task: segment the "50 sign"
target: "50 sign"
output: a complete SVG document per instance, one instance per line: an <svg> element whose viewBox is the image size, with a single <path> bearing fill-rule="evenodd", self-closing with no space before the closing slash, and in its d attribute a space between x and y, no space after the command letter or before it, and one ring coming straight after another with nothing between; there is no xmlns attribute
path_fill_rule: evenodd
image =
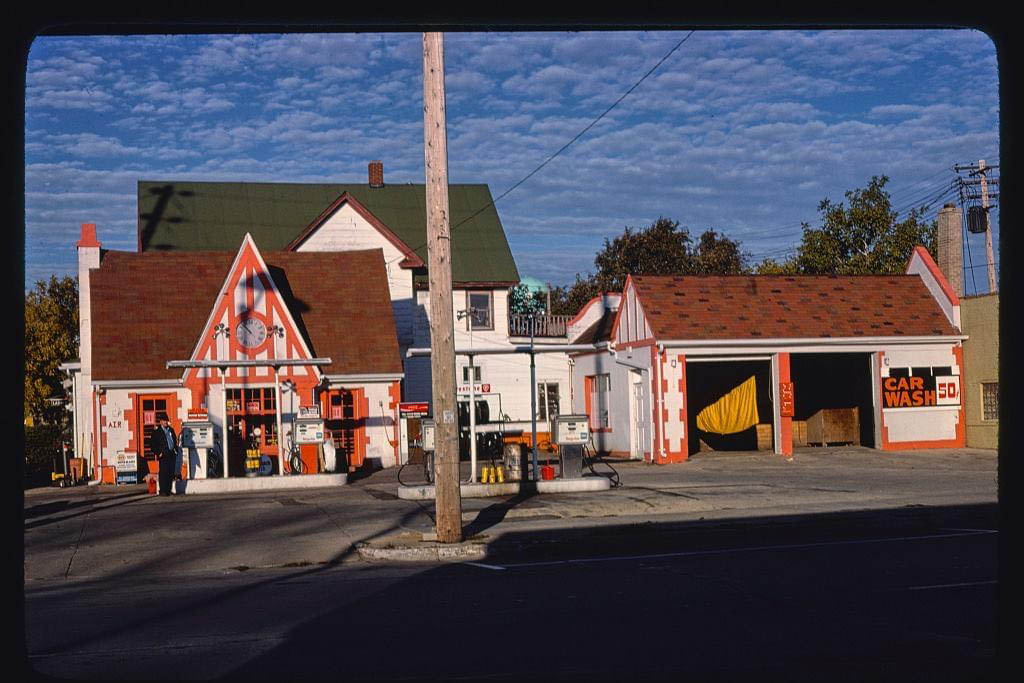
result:
<svg viewBox="0 0 1024 683"><path fill-rule="evenodd" d="M936 387L936 405L960 405L960 389L958 376L935 377Z"/></svg>

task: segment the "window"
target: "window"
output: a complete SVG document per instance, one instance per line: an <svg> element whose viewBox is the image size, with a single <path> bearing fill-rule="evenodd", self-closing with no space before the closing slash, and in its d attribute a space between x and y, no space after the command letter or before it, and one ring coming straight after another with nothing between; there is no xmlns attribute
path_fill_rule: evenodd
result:
<svg viewBox="0 0 1024 683"><path fill-rule="evenodd" d="M553 420L559 413L559 387L558 383L550 382L539 382L537 385L537 420Z"/></svg>
<svg viewBox="0 0 1024 683"><path fill-rule="evenodd" d="M592 429L610 429L609 407L610 403L610 374L601 374L589 377L590 417L590 421Z"/></svg>
<svg viewBox="0 0 1024 683"><path fill-rule="evenodd" d="M982 419L987 421L999 419L999 387L998 382L981 383L982 413Z"/></svg>
<svg viewBox="0 0 1024 683"><path fill-rule="evenodd" d="M467 366L462 367L462 382L468 384L470 381L470 371L472 368L473 374L473 383L481 383L481 370L480 366Z"/></svg>
<svg viewBox="0 0 1024 683"><path fill-rule="evenodd" d="M467 292L467 299L468 307L470 310L468 318L468 329L484 329L488 330L493 329L492 302L491 291L482 291L480 292Z"/></svg>

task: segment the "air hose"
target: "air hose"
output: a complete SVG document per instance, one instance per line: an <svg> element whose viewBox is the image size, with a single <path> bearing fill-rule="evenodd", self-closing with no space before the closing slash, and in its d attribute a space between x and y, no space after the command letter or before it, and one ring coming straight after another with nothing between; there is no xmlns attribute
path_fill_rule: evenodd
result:
<svg viewBox="0 0 1024 683"><path fill-rule="evenodd" d="M591 436L590 442L590 446L593 446L593 450L584 444L584 451L585 455L584 460L587 466L594 475L600 476L604 476L610 479L612 489L621 486L620 478L618 473L612 465L606 461L598 458L595 445ZM594 469L594 465L595 461L608 467L612 473L599 472ZM589 457L586 453L590 453Z"/></svg>

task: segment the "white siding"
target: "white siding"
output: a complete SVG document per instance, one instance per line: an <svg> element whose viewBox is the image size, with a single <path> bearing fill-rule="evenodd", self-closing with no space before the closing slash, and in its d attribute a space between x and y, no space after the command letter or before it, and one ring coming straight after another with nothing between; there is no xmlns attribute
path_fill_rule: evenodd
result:
<svg viewBox="0 0 1024 683"><path fill-rule="evenodd" d="M412 272L397 265L404 259L403 253L354 209L347 204L342 206L331 216L299 247L297 251L347 251L373 249L383 250L399 345L403 350L411 345L413 337L413 305Z"/></svg>

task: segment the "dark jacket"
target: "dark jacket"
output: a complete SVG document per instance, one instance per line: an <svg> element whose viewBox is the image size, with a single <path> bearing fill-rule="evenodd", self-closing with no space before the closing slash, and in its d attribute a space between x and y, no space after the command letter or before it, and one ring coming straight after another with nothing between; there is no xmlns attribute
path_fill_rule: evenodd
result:
<svg viewBox="0 0 1024 683"><path fill-rule="evenodd" d="M149 441L149 445L151 452L160 457L176 455L176 449L170 448L163 430L158 424L150 434ZM173 441L177 445L177 437L172 427L168 427Z"/></svg>

